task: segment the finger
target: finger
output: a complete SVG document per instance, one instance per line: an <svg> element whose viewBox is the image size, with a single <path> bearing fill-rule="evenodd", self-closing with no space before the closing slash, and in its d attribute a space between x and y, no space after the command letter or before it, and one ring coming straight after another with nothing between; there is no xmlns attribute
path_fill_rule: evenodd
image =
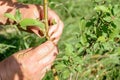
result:
<svg viewBox="0 0 120 80"><path fill-rule="evenodd" d="M12 0L12 2L17 2L17 0Z"/></svg>
<svg viewBox="0 0 120 80"><path fill-rule="evenodd" d="M50 70L51 66L52 65L47 65L49 66L43 67L45 68L41 70L40 68L40 70L36 70L36 72L34 72L35 76L34 75L34 80L40 80L45 76L46 72Z"/></svg>
<svg viewBox="0 0 120 80"><path fill-rule="evenodd" d="M54 48L49 54L41 59L37 62L33 62L32 66L29 66L28 69L31 70L32 68L33 73L35 73L37 75L41 75L41 74L44 69L44 72L48 69L50 68L50 64L51 66L56 57L57 53L58 53L57 48ZM41 72L38 72L39 71Z"/></svg>
<svg viewBox="0 0 120 80"><path fill-rule="evenodd" d="M60 39L60 37L55 38L53 39L53 43L56 45Z"/></svg>
<svg viewBox="0 0 120 80"><path fill-rule="evenodd" d="M42 80L44 77L46 73L43 73L40 78L39 80Z"/></svg>
<svg viewBox="0 0 120 80"><path fill-rule="evenodd" d="M30 51L32 52L29 52L31 57L30 58L31 61L36 62L37 62L41 59L47 55L52 51L55 46L53 43L54 42L48 41L44 43L37 47L36 47L32 50Z"/></svg>
<svg viewBox="0 0 120 80"><path fill-rule="evenodd" d="M54 46L53 42L49 41L46 42L39 46L31 50L30 52L26 53L28 55L24 58L23 63L25 64L21 66L26 69L27 68L29 70L33 70L33 72L35 72L39 70L42 70L43 69L43 65L45 64L39 64L39 61L43 61L40 63L43 63L45 59L46 60L47 59L46 56L48 56L49 57L48 55L51 54L51 53L53 50L55 46ZM52 57L53 59L55 58L53 57ZM29 64L29 68L28 66ZM50 57L51 58L51 55Z"/></svg>
<svg viewBox="0 0 120 80"><path fill-rule="evenodd" d="M53 25L53 21L54 19L57 24L60 19L59 16L54 12L56 11L54 11L49 8L48 11L48 20L50 25Z"/></svg>
<svg viewBox="0 0 120 80"><path fill-rule="evenodd" d="M56 32L52 33L54 34L50 37L50 40L55 41L56 44L59 40L63 30L64 25L63 22L60 21L58 29L57 28Z"/></svg>
<svg viewBox="0 0 120 80"><path fill-rule="evenodd" d="M48 65L45 69L43 69L39 76L40 76L40 80L42 80L47 72L50 70L52 65Z"/></svg>
<svg viewBox="0 0 120 80"><path fill-rule="evenodd" d="M52 20L55 20L55 22L58 22L59 18L59 17L54 11L49 8L48 9L48 21L50 25L53 25ZM40 18L41 20L44 19L44 10L43 6L40 6L41 10L40 8Z"/></svg>
<svg viewBox="0 0 120 80"><path fill-rule="evenodd" d="M54 25L52 25L50 26L48 34L50 37L58 28L58 23Z"/></svg>
<svg viewBox="0 0 120 80"><path fill-rule="evenodd" d="M39 66L40 69L44 69L46 66L51 65L52 65L52 64L56 57L58 53L57 47L55 47L52 51L52 52L48 54L48 55L38 62ZM42 66L41 67L41 65L42 65Z"/></svg>
<svg viewBox="0 0 120 80"><path fill-rule="evenodd" d="M63 22L60 21L58 28L51 37L52 38L59 37L62 33L64 25Z"/></svg>
<svg viewBox="0 0 120 80"><path fill-rule="evenodd" d="M53 10L49 9L48 14L48 21L50 26L49 33L48 31L49 36L51 36L53 32L57 30L60 19L58 16ZM55 20L56 24L53 24L53 20Z"/></svg>

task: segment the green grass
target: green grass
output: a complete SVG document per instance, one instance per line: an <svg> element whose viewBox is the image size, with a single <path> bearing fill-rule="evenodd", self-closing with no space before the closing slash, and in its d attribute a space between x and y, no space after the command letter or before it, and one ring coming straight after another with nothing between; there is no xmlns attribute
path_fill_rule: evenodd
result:
<svg viewBox="0 0 120 80"><path fill-rule="evenodd" d="M60 52L55 62L55 67L58 73L59 79L62 80L120 80L120 27L119 29L120 23L119 24L120 18L120 4L120 0L48 0L50 1L49 6L51 8L56 11L56 12L64 22L65 26L63 33L58 45L59 46L59 50ZM1 60L15 52L24 49L40 44L40 43L45 40L40 41L40 38L39 38L33 34L25 33L26 32L19 33L15 30L16 34L14 33L8 32L7 29L8 29L12 30L16 28L9 26L7 27L2 29L0 33L0 58ZM31 1L25 0L18 0L25 3L27 3L42 4L42 0L29 0ZM54 75L50 71L45 77L43 80L53 80L53 76L52 78L50 77ZM104 6L104 8L95 10L95 6L97 8L100 6ZM19 34L21 36L16 36Z"/></svg>

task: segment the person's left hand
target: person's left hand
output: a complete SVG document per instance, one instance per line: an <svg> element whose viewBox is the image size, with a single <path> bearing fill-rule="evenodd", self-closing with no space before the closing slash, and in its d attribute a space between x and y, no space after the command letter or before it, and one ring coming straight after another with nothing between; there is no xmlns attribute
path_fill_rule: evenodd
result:
<svg viewBox="0 0 120 80"><path fill-rule="evenodd" d="M39 46L20 51L16 53L4 60L0 63L0 78L2 78L2 80L41 80L44 76L46 72L50 69L52 64L56 57L58 53L57 47L55 46L53 42L49 41L46 42Z"/></svg>

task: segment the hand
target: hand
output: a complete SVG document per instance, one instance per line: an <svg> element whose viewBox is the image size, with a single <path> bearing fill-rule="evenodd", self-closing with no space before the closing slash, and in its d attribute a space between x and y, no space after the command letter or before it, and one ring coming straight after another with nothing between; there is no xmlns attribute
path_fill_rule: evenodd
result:
<svg viewBox="0 0 120 80"><path fill-rule="evenodd" d="M38 80L42 79L46 72L47 71L49 70L58 52L56 46L52 43L54 42L48 41L39 46L34 48L29 48L29 49L18 52L17 53L13 55L1 62L0 67L0 75L2 78L2 80Z"/></svg>
<svg viewBox="0 0 120 80"><path fill-rule="evenodd" d="M8 23L8 21L6 17L3 15L6 13L10 13L15 14L16 9L19 9L22 15L22 19L25 18L29 18L43 20L44 16L44 14L43 7L41 6L29 4L21 4L17 2L15 1L17 0L0 0L0 12L1 10L0 15L1 19L0 20L0 24L4 24ZM48 33L51 41L53 41L56 45L59 40L63 30L64 25L63 24L63 23L58 16L53 10L49 9L48 8L48 13L49 31ZM32 26L27 29L29 30L27 31L32 32L38 35L39 37L41 34L40 30L39 28L35 26ZM52 22L54 19L56 23L54 26L52 23Z"/></svg>
<svg viewBox="0 0 120 80"><path fill-rule="evenodd" d="M63 27L64 26L62 21L60 19L55 12L50 9L48 11L48 15L49 21L48 21L50 26L48 34L49 32L50 39L52 42L49 41L35 48L29 48L29 49L18 52L18 53L11 56L0 63L0 77L4 78L1 80L34 80L38 80L43 77L46 71L46 68L49 69L56 56L56 53L58 53L56 46L55 46L59 40L62 33ZM15 14L16 8L19 9L22 15L22 18L30 18L42 20L43 18L43 8L44 7L35 5L27 4L29 5L21 4L20 4L16 2L14 3L6 4L6 2L9 3L9 1L8 0L1 0L0 3L1 4L0 9L0 15L1 19L0 20L0 24L4 24L8 23L7 20L7 18L2 15L6 12L10 12L9 13ZM33 32L39 36L41 35L39 28L35 26L32 26L27 29ZM51 23L53 19L55 20L57 24L53 25ZM4 2L5 1L5 4L3 4ZM11 4L13 5L10 5Z"/></svg>
<svg viewBox="0 0 120 80"><path fill-rule="evenodd" d="M1 62L0 66L3 66L3 69L0 68L0 73L3 79L1 80L38 80L42 79L45 74L47 70L49 70L52 64L55 59L56 56L58 52L56 46L52 43L54 42L48 41L39 46L34 48L29 48L29 49L18 52L15 54L11 56L2 62ZM7 71L2 71L2 70L6 70ZM3 74L4 73L6 74Z"/></svg>
<svg viewBox="0 0 120 80"><path fill-rule="evenodd" d="M49 29L48 35L50 36L50 40L52 40L56 45L59 40L63 30L64 25L62 21L61 21L59 17L54 11L49 8L48 11L48 21L50 26ZM41 10L41 16L43 19L44 14L43 7ZM55 20L56 24L53 25L52 21Z"/></svg>
<svg viewBox="0 0 120 80"><path fill-rule="evenodd" d="M48 34L50 38L50 40L54 42L56 45L59 40L63 30L64 25L62 21L61 21L59 17L54 11L49 8L48 11L48 16L49 30ZM39 18L41 20L45 19L44 18L44 14L43 7L41 6L33 5L29 5L28 4L29 8L20 8L20 10L22 14L23 18L31 18L35 19ZM34 26L30 26L32 27L28 27L28 30L33 32L39 36L42 35L39 28ZM52 21L55 20L56 24L53 24Z"/></svg>

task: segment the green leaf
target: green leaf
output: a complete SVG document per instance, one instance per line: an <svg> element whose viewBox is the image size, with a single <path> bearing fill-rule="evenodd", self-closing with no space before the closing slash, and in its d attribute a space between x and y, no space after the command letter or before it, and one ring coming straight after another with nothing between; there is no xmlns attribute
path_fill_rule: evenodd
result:
<svg viewBox="0 0 120 80"><path fill-rule="evenodd" d="M111 17L110 16L106 16L108 17L103 18L106 22L110 22L113 21Z"/></svg>
<svg viewBox="0 0 120 80"><path fill-rule="evenodd" d="M13 14L9 13L5 13L4 16L14 21L17 21Z"/></svg>
<svg viewBox="0 0 120 80"><path fill-rule="evenodd" d="M23 19L20 23L21 28L25 29L26 31L27 27L32 26L36 26L40 28L40 30L44 32L45 31L45 27L44 23L41 22L41 21L33 19L25 18L27 19Z"/></svg>
<svg viewBox="0 0 120 80"><path fill-rule="evenodd" d="M15 48L17 47L12 45L1 43L0 44L0 54L2 54L7 50L11 48Z"/></svg>
<svg viewBox="0 0 120 80"><path fill-rule="evenodd" d="M74 50L72 45L67 43L64 45L66 46L65 49L65 54L68 56L72 55L72 54Z"/></svg>
<svg viewBox="0 0 120 80"><path fill-rule="evenodd" d="M82 19L79 23L79 26L80 32L84 32L86 24L86 21Z"/></svg>
<svg viewBox="0 0 120 80"><path fill-rule="evenodd" d="M65 61L69 60L68 56L63 56L63 60L67 60Z"/></svg>
<svg viewBox="0 0 120 80"><path fill-rule="evenodd" d="M21 14L19 10L16 10L15 17L15 18L17 21L18 22L22 19Z"/></svg>
<svg viewBox="0 0 120 80"><path fill-rule="evenodd" d="M119 26L120 24L120 19L119 18L115 18L114 21L113 21L116 26ZM120 30L120 27L118 27L119 28Z"/></svg>
<svg viewBox="0 0 120 80"><path fill-rule="evenodd" d="M87 39L85 34L84 34L81 36L81 40L80 40L83 46L84 45L87 43Z"/></svg>
<svg viewBox="0 0 120 80"><path fill-rule="evenodd" d="M65 79L69 77L70 73L71 72L67 69L63 71L63 78Z"/></svg>
<svg viewBox="0 0 120 80"><path fill-rule="evenodd" d="M112 33L110 33L110 37L108 38L114 40L114 38L119 36L119 32L120 32L118 28L114 29L113 29Z"/></svg>
<svg viewBox="0 0 120 80"><path fill-rule="evenodd" d="M110 12L108 8L102 5L101 6L97 6L93 9L96 11L108 12L109 13Z"/></svg>
<svg viewBox="0 0 120 80"><path fill-rule="evenodd" d="M104 36L100 36L97 41L103 42L107 41L106 40Z"/></svg>
<svg viewBox="0 0 120 80"><path fill-rule="evenodd" d="M115 52L119 55L120 55L120 47L116 48Z"/></svg>
<svg viewBox="0 0 120 80"><path fill-rule="evenodd" d="M80 53L84 51L85 49L85 48L81 46L78 50L78 53Z"/></svg>
<svg viewBox="0 0 120 80"><path fill-rule="evenodd" d="M57 64L59 65L55 65L55 67L58 71L61 70L65 69L67 66L65 64L61 63Z"/></svg>

